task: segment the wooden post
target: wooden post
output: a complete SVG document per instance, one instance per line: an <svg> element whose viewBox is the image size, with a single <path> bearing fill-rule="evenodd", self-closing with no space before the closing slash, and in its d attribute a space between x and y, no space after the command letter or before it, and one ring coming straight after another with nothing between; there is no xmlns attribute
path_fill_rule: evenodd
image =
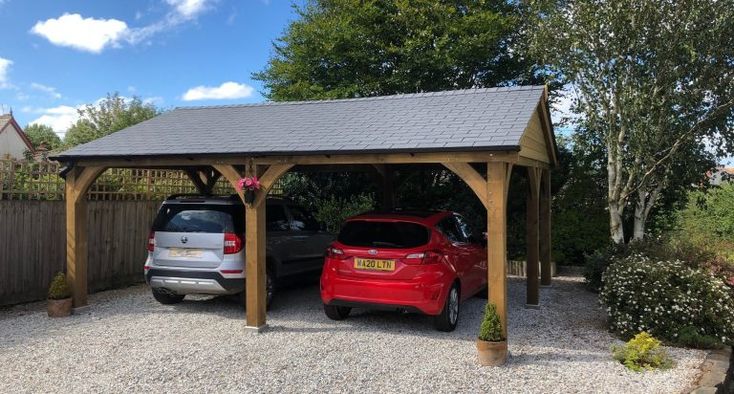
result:
<svg viewBox="0 0 734 394"><path fill-rule="evenodd" d="M66 275L72 291L73 305L76 309L87 305L88 286L87 279L87 261L88 257L86 193L89 187L104 169L100 167L74 167L66 174L65 193L66 219L66 243L67 247L66 266Z"/></svg>
<svg viewBox="0 0 734 394"><path fill-rule="evenodd" d="M539 227L539 256L541 264L541 285L546 286L551 285L551 207L551 190L550 169L542 170L540 194Z"/></svg>
<svg viewBox="0 0 734 394"><path fill-rule="evenodd" d="M526 307L539 307L539 231L538 227L539 221L539 196L541 169L534 167L527 167L527 174L528 186L526 204L526 273L527 279L526 302Z"/></svg>
<svg viewBox="0 0 734 394"><path fill-rule="evenodd" d="M292 165L275 164L268 167L252 165L248 165L245 176L260 175L261 189L257 192L255 200L252 204L245 204L245 261L246 322L246 328L259 332L266 327L266 301L267 297L266 290L266 219L265 215L267 194L279 177L290 169ZM233 187L237 190L240 176L236 169L229 165L214 165L215 169L231 183ZM238 190L239 197L244 201L244 195L242 191Z"/></svg>
<svg viewBox="0 0 734 394"><path fill-rule="evenodd" d="M266 268L265 243L266 239L265 228L265 203L256 204L247 204L245 209L246 233L245 247L246 265L246 311L247 327L259 331L266 327ZM253 176L254 172L247 171L246 176Z"/></svg>
<svg viewBox="0 0 734 394"><path fill-rule="evenodd" d="M506 227L507 192L509 188L510 173L512 165L508 163L498 162L487 162L487 237L488 263L488 301L496 305L502 325L503 335L507 338L507 289L506 272L507 268L506 253L507 242Z"/></svg>
<svg viewBox="0 0 734 394"><path fill-rule="evenodd" d="M381 164L373 164L375 171L375 182L382 192L382 202L380 208L385 211L389 211L395 209L394 186L394 171L391 165Z"/></svg>

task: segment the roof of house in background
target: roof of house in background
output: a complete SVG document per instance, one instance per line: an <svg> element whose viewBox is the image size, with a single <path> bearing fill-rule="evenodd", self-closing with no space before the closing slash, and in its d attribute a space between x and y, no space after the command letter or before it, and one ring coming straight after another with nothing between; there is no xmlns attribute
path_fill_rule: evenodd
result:
<svg viewBox="0 0 734 394"><path fill-rule="evenodd" d="M520 150L521 138L537 111L548 113L544 86L520 86L449 91L337 100L267 103L244 105L192 107L178 108L100 139L73 148L58 155L55 159L66 161L76 158L181 155L290 155L488 150ZM549 121L542 124L548 136L554 135Z"/></svg>
<svg viewBox="0 0 734 394"><path fill-rule="evenodd" d="M28 149L31 153L35 152L35 151L31 142L26 135L23 130L18 124L15 120L12 114L2 114L0 117L0 133L6 132L8 130L14 130L20 137L26 145Z"/></svg>

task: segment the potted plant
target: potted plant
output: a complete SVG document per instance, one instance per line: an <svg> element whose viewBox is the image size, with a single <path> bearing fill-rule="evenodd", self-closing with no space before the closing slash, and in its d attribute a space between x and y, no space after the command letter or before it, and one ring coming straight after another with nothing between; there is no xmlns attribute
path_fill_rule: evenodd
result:
<svg viewBox="0 0 734 394"><path fill-rule="evenodd" d="M244 177L239 180L239 189L244 191L244 195L245 203L250 204L255 201L255 191L260 189L261 185L259 180L257 176L250 177Z"/></svg>
<svg viewBox="0 0 734 394"><path fill-rule="evenodd" d="M70 315L72 310L72 305L71 290L67 283L65 275L61 272L59 272L54 277L49 287L47 312L49 317L65 317Z"/></svg>
<svg viewBox="0 0 734 394"><path fill-rule="evenodd" d="M507 342L503 335L501 321L494 304L488 303L486 306L485 313L480 328L479 335L477 341L477 347L480 364L484 366L498 366L505 363L507 356Z"/></svg>

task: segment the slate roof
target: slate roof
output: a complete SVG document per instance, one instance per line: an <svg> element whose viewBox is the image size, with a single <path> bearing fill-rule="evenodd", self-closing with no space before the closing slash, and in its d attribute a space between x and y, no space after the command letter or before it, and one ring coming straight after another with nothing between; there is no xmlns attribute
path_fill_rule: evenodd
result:
<svg viewBox="0 0 734 394"><path fill-rule="evenodd" d="M519 150L520 139L542 97L544 86L523 86L449 91L337 100L270 103L243 105L178 108L100 139L73 148L58 155L56 159L64 161L84 157L121 157L187 155L261 155L414 152L474 150Z"/></svg>

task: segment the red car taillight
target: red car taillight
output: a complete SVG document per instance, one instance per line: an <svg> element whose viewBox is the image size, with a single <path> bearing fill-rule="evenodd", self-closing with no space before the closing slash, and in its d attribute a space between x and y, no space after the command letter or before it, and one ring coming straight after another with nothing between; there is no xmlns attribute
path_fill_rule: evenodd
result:
<svg viewBox="0 0 734 394"><path fill-rule="evenodd" d="M150 232L149 235L147 245L147 249L149 252L153 252L155 248L155 232Z"/></svg>
<svg viewBox="0 0 734 394"><path fill-rule="evenodd" d="M241 251L242 247L242 241L240 237L233 233L224 233L224 247L223 254L235 254Z"/></svg>
<svg viewBox="0 0 734 394"><path fill-rule="evenodd" d="M332 247L328 247L326 251L326 256L330 258L337 259L345 259L348 257L344 255L344 251L340 249Z"/></svg>
<svg viewBox="0 0 734 394"><path fill-rule="evenodd" d="M415 265L436 264L441 262L442 258L442 254L434 251L427 251L425 252L417 253L413 253L408 255L403 259L403 263L410 265Z"/></svg>

